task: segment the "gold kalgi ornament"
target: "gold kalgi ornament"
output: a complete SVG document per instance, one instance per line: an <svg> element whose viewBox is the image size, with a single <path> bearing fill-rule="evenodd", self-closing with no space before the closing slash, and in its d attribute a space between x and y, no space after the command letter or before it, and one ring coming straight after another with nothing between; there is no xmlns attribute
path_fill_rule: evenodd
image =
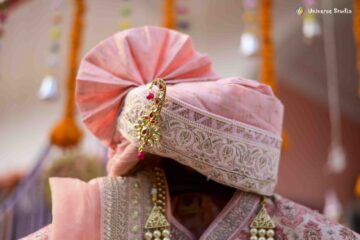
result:
<svg viewBox="0 0 360 240"><path fill-rule="evenodd" d="M151 84L149 88L149 91L146 97L149 103L146 107L146 112L139 118L138 122L135 126L135 130L137 131L137 137L139 142L138 153L138 159L143 161L144 157L144 149L146 145L152 146L159 141L160 135L160 129L159 125L160 115L162 108L165 102L166 90L166 84L164 80L157 77ZM154 91L153 87L157 87L158 91Z"/></svg>

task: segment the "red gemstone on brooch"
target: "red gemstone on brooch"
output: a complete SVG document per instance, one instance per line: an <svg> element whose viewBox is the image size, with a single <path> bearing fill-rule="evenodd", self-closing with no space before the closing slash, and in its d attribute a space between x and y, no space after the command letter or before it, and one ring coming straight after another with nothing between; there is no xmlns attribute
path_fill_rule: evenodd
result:
<svg viewBox="0 0 360 240"><path fill-rule="evenodd" d="M150 92L146 97L148 100L152 100L154 98L154 94Z"/></svg>
<svg viewBox="0 0 360 240"><path fill-rule="evenodd" d="M144 160L145 154L143 151L137 153L137 158L140 160Z"/></svg>

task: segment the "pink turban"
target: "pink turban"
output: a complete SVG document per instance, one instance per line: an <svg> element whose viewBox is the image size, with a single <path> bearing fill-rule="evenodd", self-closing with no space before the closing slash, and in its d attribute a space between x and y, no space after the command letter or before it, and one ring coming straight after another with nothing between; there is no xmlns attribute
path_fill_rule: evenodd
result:
<svg viewBox="0 0 360 240"><path fill-rule="evenodd" d="M77 104L82 118L85 124L94 135L106 144L112 147L116 145L122 138L119 133L115 130L116 124L116 120L120 112L125 97L128 91L135 87L151 82L157 77L163 78L169 82L178 82L199 81L216 79L217 77L212 70L212 64L208 57L200 54L193 48L192 42L189 36L173 31L157 27L142 27L120 32L114 35L100 43L86 54L81 63L77 77L76 96Z"/></svg>
<svg viewBox="0 0 360 240"><path fill-rule="evenodd" d="M87 54L80 67L77 84L77 99L80 111L85 123L94 134L114 150L109 169L112 174L124 174L137 163L136 153L139 143L136 137L134 126L139 118L146 110L149 83L158 77L166 80L167 86L166 103L161 112L161 137L158 145L144 149L156 155L168 157L188 166L218 182L240 189L266 195L272 195L276 183L280 153L283 107L281 103L274 95L269 87L254 81L238 78L218 79L217 75L212 72L210 59L194 51L189 37L171 30L154 27L144 27L119 33L101 43Z"/></svg>

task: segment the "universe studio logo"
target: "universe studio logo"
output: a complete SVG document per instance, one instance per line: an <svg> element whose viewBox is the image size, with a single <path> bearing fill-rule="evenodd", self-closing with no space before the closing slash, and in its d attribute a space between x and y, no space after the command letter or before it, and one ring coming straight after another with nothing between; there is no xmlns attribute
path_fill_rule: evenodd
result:
<svg viewBox="0 0 360 240"><path fill-rule="evenodd" d="M301 7L296 8L296 11L295 11L298 16L299 16L303 15L304 11L305 10Z"/></svg>
<svg viewBox="0 0 360 240"><path fill-rule="evenodd" d="M295 11L298 16L302 16L304 13L309 14L351 14L352 12L352 10L347 8L340 9L338 8L327 9L311 8L306 9L306 11L303 7L299 7L295 9Z"/></svg>

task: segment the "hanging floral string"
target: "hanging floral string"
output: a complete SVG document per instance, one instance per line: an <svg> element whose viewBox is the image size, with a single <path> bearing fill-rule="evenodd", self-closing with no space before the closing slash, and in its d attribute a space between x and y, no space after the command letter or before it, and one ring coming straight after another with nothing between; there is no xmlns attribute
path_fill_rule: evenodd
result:
<svg viewBox="0 0 360 240"><path fill-rule="evenodd" d="M262 58L260 74L260 78L261 82L271 86L277 94L277 85L275 80L275 76L273 62L273 47L271 35L271 29L272 25L271 16L272 0L261 0L260 12L261 36L261 52Z"/></svg>
<svg viewBox="0 0 360 240"><path fill-rule="evenodd" d="M241 34L240 41L239 51L246 57L248 57L253 56L258 54L259 43L258 34L259 36L258 29L258 24L259 26L257 15L257 11L258 11L257 7L258 3L257 0L243 0L243 10L244 8L243 17L243 30Z"/></svg>
<svg viewBox="0 0 360 240"><path fill-rule="evenodd" d="M355 197L356 195L359 199L360 197L360 174L357 178L354 191L355 193Z"/></svg>
<svg viewBox="0 0 360 240"><path fill-rule="evenodd" d="M311 44L315 38L321 35L321 28L319 20L316 14L310 14L307 10L303 15L303 25L302 27L304 39L305 43ZM316 7L316 0L303 0L304 5L305 9L308 9Z"/></svg>
<svg viewBox="0 0 360 240"><path fill-rule="evenodd" d="M59 58L59 54L61 46L60 42L61 38L62 9L63 1L61 0L53 0L52 8L53 8L52 24L49 32L49 36L50 44L47 62L47 71L45 76L42 82L39 90L38 95L41 100L53 100L57 99L58 95L58 85L57 74Z"/></svg>
<svg viewBox="0 0 360 240"><path fill-rule="evenodd" d="M273 90L276 95L278 94L278 87L275 78L275 74L273 60L274 59L273 54L273 45L271 36L271 32L272 22L271 16L272 0L261 0L260 3L260 12L259 10L261 27L260 31L261 45L261 56L262 58L260 72L260 81L272 87ZM286 131L284 130L282 135L283 141L282 148L285 149L288 147L288 137Z"/></svg>
<svg viewBox="0 0 360 240"><path fill-rule="evenodd" d="M164 0L164 13L163 26L167 28L174 29L176 26L176 21L174 9L175 7L175 0Z"/></svg>
<svg viewBox="0 0 360 240"><path fill-rule="evenodd" d="M190 26L188 18L189 18L189 3L187 0L177 1L176 12L178 18L177 21L177 28L183 31L184 31L188 30Z"/></svg>
<svg viewBox="0 0 360 240"><path fill-rule="evenodd" d="M330 14L324 14L322 15L324 26L323 35L325 59L327 87L328 95L328 103L330 127L331 140L327 163L328 169L332 173L340 173L344 171L346 167L346 155L343 143L342 144L341 113L340 104L339 87L337 55L336 43L335 20L334 16ZM322 0L322 9L333 9L332 2L327 0Z"/></svg>
<svg viewBox="0 0 360 240"><path fill-rule="evenodd" d="M131 1L129 0L123 0L120 7L119 12L120 19L118 24L119 30L125 30L132 27L133 24L132 23L131 19L133 10Z"/></svg>
<svg viewBox="0 0 360 240"><path fill-rule="evenodd" d="M63 119L58 122L53 129L50 136L51 142L53 144L65 148L76 146L80 142L82 138L82 133L77 124L75 118L75 82L81 43L81 38L83 31L83 16L85 11L85 7L84 0L73 0L75 8L73 21L72 30L70 37L70 47L68 61L68 71L66 91L67 93L67 97L65 106Z"/></svg>
<svg viewBox="0 0 360 240"><path fill-rule="evenodd" d="M358 72L358 77L359 81L358 88L358 96L360 96L360 0L354 0L354 9L353 28L355 38L355 42L357 50L357 56L356 65Z"/></svg>

